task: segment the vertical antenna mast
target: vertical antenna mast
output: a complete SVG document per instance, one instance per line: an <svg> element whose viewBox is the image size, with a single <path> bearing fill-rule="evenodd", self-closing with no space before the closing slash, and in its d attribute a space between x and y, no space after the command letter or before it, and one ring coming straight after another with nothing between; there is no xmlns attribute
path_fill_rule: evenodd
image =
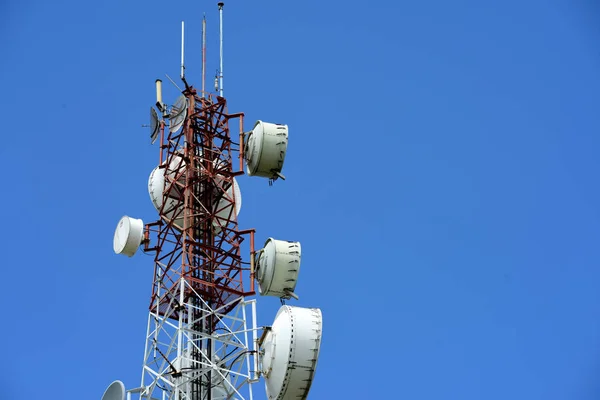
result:
<svg viewBox="0 0 600 400"><path fill-rule="evenodd" d="M184 21L182 21L181 24L181 70L180 75L181 79L185 79L185 74L184 69L185 71L184 62Z"/></svg>
<svg viewBox="0 0 600 400"><path fill-rule="evenodd" d="M222 98L223 96L223 8L224 4L223 2L219 2L218 4L220 17L220 61L219 84L219 94Z"/></svg>
<svg viewBox="0 0 600 400"><path fill-rule="evenodd" d="M204 15L202 25L202 98L206 97L205 96L205 81L206 59L206 18L204 13Z"/></svg>

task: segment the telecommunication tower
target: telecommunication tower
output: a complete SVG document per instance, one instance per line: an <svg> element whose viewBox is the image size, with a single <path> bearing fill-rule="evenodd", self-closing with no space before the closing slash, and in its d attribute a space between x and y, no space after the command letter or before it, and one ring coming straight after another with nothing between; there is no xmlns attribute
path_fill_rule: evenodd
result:
<svg viewBox="0 0 600 400"><path fill-rule="evenodd" d="M184 25L182 21L181 78L184 88L172 106L162 102L162 81L156 80L156 103L150 112L150 141L159 141L158 165L151 172L148 183L150 198L158 213L158 220L146 224L140 219L124 216L117 225L113 243L114 252L132 257L141 246L145 253L154 254L154 269L140 386L129 390L118 380L110 383L101 400L155 399L196 400L253 399L252 384L264 379L268 399L287 400L306 399L315 373L322 333L322 318L320 309L282 305L271 327L257 327L255 281L260 295L278 297L282 300L298 299L295 290L300 268L301 246L299 242L268 238L261 249L255 250L255 229L239 229L238 218L242 204L242 195L236 177L244 174L244 163L247 175L265 178L271 183L281 177L288 143L288 125L257 121L250 131L244 131L244 113L229 113L223 91L223 3L219 3L220 63L215 82L215 94L204 89L206 58L206 17L203 21L202 90L189 85L185 76L184 53ZM229 124L235 121L239 126L239 136L234 140ZM242 254L243 241L249 241L249 258ZM236 169L234 160L235 152L240 160Z"/></svg>

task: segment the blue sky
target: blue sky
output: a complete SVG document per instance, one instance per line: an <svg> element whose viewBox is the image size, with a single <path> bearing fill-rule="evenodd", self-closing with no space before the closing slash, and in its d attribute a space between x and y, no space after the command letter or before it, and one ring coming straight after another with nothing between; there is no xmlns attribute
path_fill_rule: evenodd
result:
<svg viewBox="0 0 600 400"><path fill-rule="evenodd" d="M298 305L320 307L325 319L320 361L309 399L507 400L591 400L600 397L600 255L600 193L598 186L600 133L600 7L592 1L367 1L307 2L227 1L225 7L225 92L231 112L245 111L249 125L256 118L290 125L290 142L284 172L288 179L269 188L265 180L243 177L239 180L244 199L239 226L257 228L259 243L270 237L302 241L303 255ZM187 20L187 79L199 86L201 12L209 17L209 85L217 65L217 10L213 2L3 0L0 4L0 108L3 112L2 137L4 227L1 245L3 258L0 384L0 399L99 399L107 384L119 378L130 388L139 384L153 259L140 253L130 259L112 254L114 227L124 213L151 221L156 215L145 188L159 150L149 144L145 123L154 97L154 79L178 75L180 19ZM279 306L277 299L259 299L259 323L269 325ZM173 102L177 93L165 79L165 99Z"/></svg>

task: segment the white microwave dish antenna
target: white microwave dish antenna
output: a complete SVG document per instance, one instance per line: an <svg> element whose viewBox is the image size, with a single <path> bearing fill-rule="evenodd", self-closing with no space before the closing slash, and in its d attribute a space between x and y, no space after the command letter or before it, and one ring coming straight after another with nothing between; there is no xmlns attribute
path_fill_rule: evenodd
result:
<svg viewBox="0 0 600 400"><path fill-rule="evenodd" d="M150 109L150 133L151 142L153 145L158 136L160 128L160 125L157 113L153 106Z"/></svg>
<svg viewBox="0 0 600 400"><path fill-rule="evenodd" d="M114 235L113 244L113 249L116 254L123 254L131 257L135 254L143 239L144 224L142 220L133 218L127 216L123 216L117 225Z"/></svg>
<svg viewBox="0 0 600 400"><path fill-rule="evenodd" d="M187 116L188 104L187 98L181 94L178 98L172 108L169 116L170 120L170 125L169 129L171 133L177 132L183 125Z"/></svg>
<svg viewBox="0 0 600 400"><path fill-rule="evenodd" d="M156 167L150 174L148 182L148 189L151 201L158 212L163 206L163 195L166 189L165 168ZM162 213L169 219L175 218L174 224L177 229L183 230L184 218L182 210L183 205L179 199L178 191L179 189L176 185L172 185L171 191L168 196ZM214 199L220 199L215 205L216 215L218 219L228 220L231 212L231 208L229 200L221 193L215 192ZM242 205L242 197L240 188L237 180L233 177L233 184L226 189L227 197L235 199L235 215L238 216ZM186 167L180 156L174 155L170 163L169 174L174 177L180 174L177 172ZM218 220L213 221L213 227L217 233L221 230ZM219 185L223 178L218 176L215 179ZM181 174L181 183L185 183L185 175Z"/></svg>
<svg viewBox="0 0 600 400"><path fill-rule="evenodd" d="M322 334L322 314L320 309L295 307L284 305L279 309L272 326L261 345L262 363L261 369L265 379L267 399L290 400L306 399L315 373L319 353Z"/></svg>
<svg viewBox="0 0 600 400"><path fill-rule="evenodd" d="M297 297L294 293L298 278L300 268L301 256L301 247L300 242L285 241L269 238L265 243L264 248L258 251L256 257L256 278L259 284L259 293L264 296L274 296L286 298Z"/></svg>
<svg viewBox="0 0 600 400"><path fill-rule="evenodd" d="M226 191L228 198L235 198L235 214L237 218L241 209L242 203L242 198L241 191L239 185L237 181L234 176L233 180L233 184L228 187ZM220 210L216 214L217 218L221 220L226 221L230 219L231 209L230 203L221 193L220 199L215 208L216 210ZM221 225L217 219L213 223L213 228L216 234L221 232ZM217 182L219 179L217 177Z"/></svg>
<svg viewBox="0 0 600 400"><path fill-rule="evenodd" d="M256 123L253 129L248 135L246 149L244 156L246 160L248 176L256 176L265 177L270 179L285 178L281 173L286 155L289 131L287 125L264 122L259 120Z"/></svg>
<svg viewBox="0 0 600 400"><path fill-rule="evenodd" d="M112 382L105 391L101 399L102 400L125 400L126 392L124 384L121 381L117 380Z"/></svg>

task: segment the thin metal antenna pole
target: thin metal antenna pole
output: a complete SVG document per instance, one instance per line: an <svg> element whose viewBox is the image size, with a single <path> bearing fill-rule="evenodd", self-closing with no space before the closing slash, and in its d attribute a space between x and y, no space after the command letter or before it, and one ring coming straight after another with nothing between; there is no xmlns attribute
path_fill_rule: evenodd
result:
<svg viewBox="0 0 600 400"><path fill-rule="evenodd" d="M184 70L185 69L184 64L184 21L182 21L181 24L181 71L180 76L181 74L181 79L184 79L185 75Z"/></svg>
<svg viewBox="0 0 600 400"><path fill-rule="evenodd" d="M220 63L219 84L219 88L220 96L223 97L223 8L224 4L223 2L219 2L218 4L220 17Z"/></svg>
<svg viewBox="0 0 600 400"><path fill-rule="evenodd" d="M205 82L206 60L206 17L204 13L204 16L202 26L202 98L206 97L205 96Z"/></svg>
<svg viewBox="0 0 600 400"><path fill-rule="evenodd" d="M165 74L165 75L176 88L181 92L182 92L182 90L173 80L168 74Z"/></svg>

